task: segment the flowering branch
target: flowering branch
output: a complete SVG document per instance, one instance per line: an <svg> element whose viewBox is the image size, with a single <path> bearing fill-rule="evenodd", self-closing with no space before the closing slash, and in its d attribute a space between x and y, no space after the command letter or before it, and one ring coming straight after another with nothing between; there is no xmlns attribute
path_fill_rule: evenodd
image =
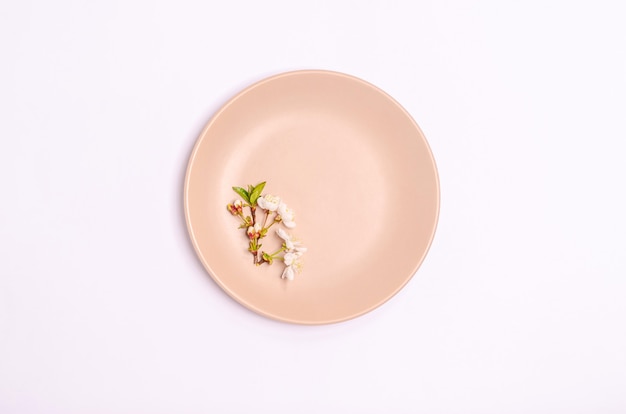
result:
<svg viewBox="0 0 626 414"><path fill-rule="evenodd" d="M245 230L249 243L248 251L253 255L253 264L259 266L265 263L271 266L276 258L284 262L285 268L281 277L293 281L294 274L299 272L301 268L301 263L300 259L307 249L281 228L277 229L276 233L283 241L281 248L275 252L270 254L259 250L263 246L260 242L262 238L266 237L269 230L275 223L281 223L288 228L296 227L294 212L278 196L261 194L267 182L263 182L254 186L248 185L247 189L240 187L233 187L233 190L242 198L227 205L227 210L233 215L239 217L242 222L239 228ZM257 209L261 214L265 212L262 225L257 219ZM249 216L244 215L243 210L245 206L251 211ZM273 220L268 224L270 214L275 214Z"/></svg>

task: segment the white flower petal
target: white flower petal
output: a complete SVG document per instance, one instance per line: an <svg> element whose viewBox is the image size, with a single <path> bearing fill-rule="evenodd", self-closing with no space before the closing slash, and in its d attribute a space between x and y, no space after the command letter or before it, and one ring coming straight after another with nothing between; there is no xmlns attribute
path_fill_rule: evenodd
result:
<svg viewBox="0 0 626 414"><path fill-rule="evenodd" d="M287 206L284 202L280 202L277 209L278 214L282 216L285 215L286 209L287 211Z"/></svg>
<svg viewBox="0 0 626 414"><path fill-rule="evenodd" d="M284 230L282 228L278 228L276 231L277 235L286 242L291 240L291 236Z"/></svg>
<svg viewBox="0 0 626 414"><path fill-rule="evenodd" d="M270 195L266 195L261 197L257 200L258 205L262 208L266 210L274 212L275 211L279 208L280 200L280 198L276 196Z"/></svg>
<svg viewBox="0 0 626 414"><path fill-rule="evenodd" d="M260 197L257 199L257 203L259 207L263 209L267 209L267 206L266 201L264 197Z"/></svg>
<svg viewBox="0 0 626 414"><path fill-rule="evenodd" d="M285 203L280 203L279 207L278 208L278 214L281 216L282 220L286 227L291 228L295 227L295 213L290 208L289 209Z"/></svg>
<svg viewBox="0 0 626 414"><path fill-rule="evenodd" d="M291 252L287 252L284 256L283 259L286 266L291 266L297 258L296 254Z"/></svg>
<svg viewBox="0 0 626 414"><path fill-rule="evenodd" d="M284 279L285 278L289 280L293 280L294 279L294 275L295 273L293 268L291 267L293 266L286 266L281 277Z"/></svg>

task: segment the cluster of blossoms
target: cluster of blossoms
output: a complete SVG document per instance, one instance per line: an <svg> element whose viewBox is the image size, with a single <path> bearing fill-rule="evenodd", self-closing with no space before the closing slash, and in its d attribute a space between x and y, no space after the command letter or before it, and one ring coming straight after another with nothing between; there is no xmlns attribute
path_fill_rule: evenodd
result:
<svg viewBox="0 0 626 414"><path fill-rule="evenodd" d="M249 243L248 251L253 255L253 263L258 266L264 263L271 265L276 260L282 260L285 266L281 277L292 281L296 273L302 268L300 259L307 249L294 239L291 235L281 228L276 229L276 233L283 241L280 249L272 253L259 250L262 246L259 241L267 235L269 230L274 224L279 223L290 229L296 226L294 213L278 196L270 195L261 195L266 183L262 182L256 186L249 185L247 189L233 186L233 190L242 198L226 206L231 215L241 218L242 224L238 227L245 230ZM244 215L244 208L249 208L251 215Z"/></svg>

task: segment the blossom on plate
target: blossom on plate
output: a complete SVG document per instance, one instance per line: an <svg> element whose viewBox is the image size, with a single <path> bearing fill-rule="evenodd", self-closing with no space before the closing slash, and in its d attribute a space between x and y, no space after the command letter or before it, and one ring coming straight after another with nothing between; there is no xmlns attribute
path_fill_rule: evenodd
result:
<svg viewBox="0 0 626 414"><path fill-rule="evenodd" d="M289 280L293 280L296 273L300 273L302 266L302 262L299 260L302 254L294 252L287 252L283 258L285 265L286 265L281 278L285 278Z"/></svg>
<svg viewBox="0 0 626 414"><path fill-rule="evenodd" d="M281 218L284 225L289 228L293 228L297 225L294 220L295 218L295 214L285 203L281 202L278 207L277 211Z"/></svg>
<svg viewBox="0 0 626 414"><path fill-rule="evenodd" d="M253 256L254 265L259 266L265 263L271 265L276 259L283 261L284 267L281 278L293 281L296 273L300 273L302 267L301 258L308 250L304 246L283 228L276 229L276 233L282 240L281 247L275 252L271 254L261 250L261 240L266 237L269 229L275 224L283 223L286 229L290 229L296 226L294 212L276 195L262 195L266 181L255 186L248 185L247 190L243 187L233 187L233 190L242 198L227 205L227 210L233 215L238 216L242 221L238 229L243 229L249 240L249 246L248 250ZM264 217L255 213L257 208L265 213ZM243 213L245 208L250 208L250 216ZM267 223L271 213L276 213L271 221Z"/></svg>
<svg viewBox="0 0 626 414"><path fill-rule="evenodd" d="M284 241L282 250L285 252L282 259L286 267L283 272L282 278L285 278L292 281L296 272L299 272L302 266L300 259L307 250L300 242L296 240L287 232L281 228L276 230L276 234Z"/></svg>
<svg viewBox="0 0 626 414"><path fill-rule="evenodd" d="M257 203L259 207L268 211L275 212L278 208L281 202L280 197L272 195L266 195L258 198Z"/></svg>

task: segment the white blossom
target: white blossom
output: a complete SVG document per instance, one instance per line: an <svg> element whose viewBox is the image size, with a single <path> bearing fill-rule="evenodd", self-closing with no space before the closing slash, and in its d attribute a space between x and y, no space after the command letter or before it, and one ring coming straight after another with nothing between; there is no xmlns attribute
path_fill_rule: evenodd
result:
<svg viewBox="0 0 626 414"><path fill-rule="evenodd" d="M279 228L276 232L279 237L284 240L285 247L288 252L294 252L299 253L300 256L307 251L307 248L303 246L301 242L294 239L291 235L281 228Z"/></svg>
<svg viewBox="0 0 626 414"><path fill-rule="evenodd" d="M291 266L295 263L298 258L298 257L295 252L288 252L284 255L283 259L286 266Z"/></svg>
<svg viewBox="0 0 626 414"><path fill-rule="evenodd" d="M272 195L265 195L257 199L257 203L262 209L274 212L278 209L281 202L280 197Z"/></svg>
<svg viewBox="0 0 626 414"><path fill-rule="evenodd" d="M276 230L277 235L286 242L287 241L291 241L292 238L291 235L281 228L280 228Z"/></svg>
<svg viewBox="0 0 626 414"><path fill-rule="evenodd" d="M278 228L276 232L280 238L284 240L285 246L287 250L291 250L295 248L294 242L291 235L289 234L281 228Z"/></svg>
<svg viewBox="0 0 626 414"><path fill-rule="evenodd" d="M276 234L284 241L284 247L285 253L283 257L283 261L286 267L284 269L282 278L285 278L292 281L296 273L301 269L302 265L300 259L307 250L300 242L296 240L287 232L281 228L276 230Z"/></svg>
<svg viewBox="0 0 626 414"><path fill-rule="evenodd" d="M295 218L295 214L285 203L281 202L278 207L277 212L281 216L283 224L288 228L293 228L297 225L294 220Z"/></svg>

